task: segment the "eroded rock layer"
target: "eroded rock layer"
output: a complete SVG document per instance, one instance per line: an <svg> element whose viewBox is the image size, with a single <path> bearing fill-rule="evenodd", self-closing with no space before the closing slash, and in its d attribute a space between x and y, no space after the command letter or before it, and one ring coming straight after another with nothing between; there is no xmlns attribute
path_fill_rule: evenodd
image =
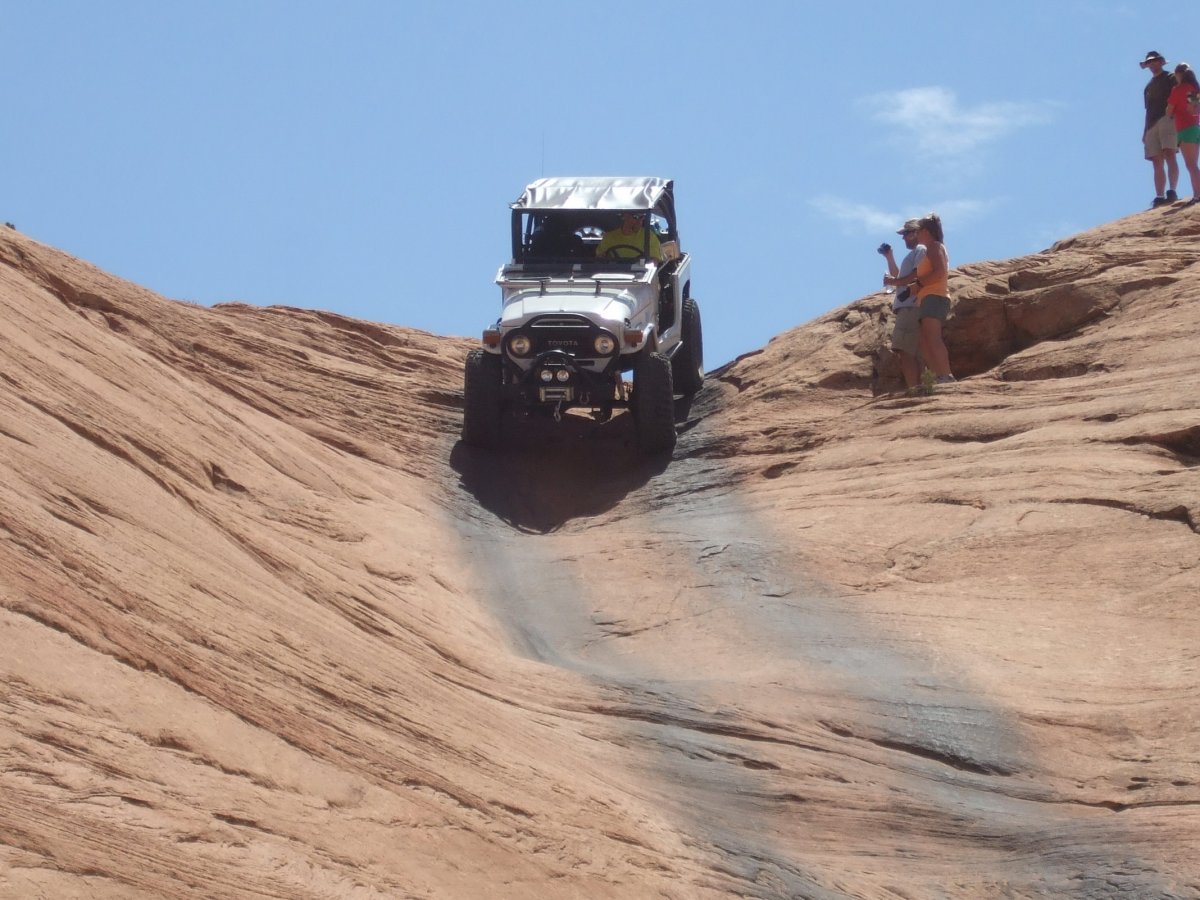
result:
<svg viewBox="0 0 1200 900"><path fill-rule="evenodd" d="M506 450L488 455L459 445L461 367L469 342L307 310L170 302L8 230L0 242L0 896L368 898L1115 896L1191 897L1200 894L1200 626L1200 361L1200 211L1175 207L1118 221L1023 259L963 266L950 279L957 306L947 336L960 384L918 398L898 394L882 295L851 303L712 373L702 394L679 409L680 441L672 459L639 459L627 420L511 423Z"/></svg>

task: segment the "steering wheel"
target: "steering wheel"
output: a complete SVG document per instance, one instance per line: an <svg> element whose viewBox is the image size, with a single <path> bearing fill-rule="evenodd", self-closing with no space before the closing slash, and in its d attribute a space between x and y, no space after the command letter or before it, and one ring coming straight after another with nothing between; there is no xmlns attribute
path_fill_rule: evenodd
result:
<svg viewBox="0 0 1200 900"><path fill-rule="evenodd" d="M616 244L606 249L603 255L605 259L623 259L640 258L643 254L643 248L638 247L630 244ZM634 255L632 258L619 251L633 251Z"/></svg>

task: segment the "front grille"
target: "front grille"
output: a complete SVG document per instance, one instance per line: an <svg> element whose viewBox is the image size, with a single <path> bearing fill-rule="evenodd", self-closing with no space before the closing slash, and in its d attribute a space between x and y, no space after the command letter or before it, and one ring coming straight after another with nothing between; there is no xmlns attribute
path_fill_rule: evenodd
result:
<svg viewBox="0 0 1200 900"><path fill-rule="evenodd" d="M535 346L536 352L540 353L552 350L559 350L574 356L580 355L587 343L585 335L576 335L568 336L559 334L551 335L535 335Z"/></svg>
<svg viewBox="0 0 1200 900"><path fill-rule="evenodd" d="M562 351L573 356L590 355L596 329L587 319L571 316L544 316L532 322L530 328L535 353L542 353L553 350Z"/></svg>

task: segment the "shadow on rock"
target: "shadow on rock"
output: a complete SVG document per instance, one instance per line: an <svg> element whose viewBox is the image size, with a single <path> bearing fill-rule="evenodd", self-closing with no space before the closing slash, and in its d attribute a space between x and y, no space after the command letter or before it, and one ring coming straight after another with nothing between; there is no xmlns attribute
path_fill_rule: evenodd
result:
<svg viewBox="0 0 1200 900"><path fill-rule="evenodd" d="M483 507L518 529L536 533L552 532L575 518L598 515L615 507L624 497L664 471L670 463L670 454L648 457L639 452L630 415L619 414L603 424L578 415L566 415L560 423L539 415L515 416L505 421L501 449L485 451L457 442L449 459L463 486Z"/></svg>

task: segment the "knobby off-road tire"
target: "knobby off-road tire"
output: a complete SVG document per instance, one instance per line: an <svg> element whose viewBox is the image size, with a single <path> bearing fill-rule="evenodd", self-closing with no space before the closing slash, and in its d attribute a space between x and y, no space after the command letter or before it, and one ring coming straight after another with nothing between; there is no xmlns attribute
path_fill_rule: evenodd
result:
<svg viewBox="0 0 1200 900"><path fill-rule="evenodd" d="M499 445L503 407L502 402L502 362L500 356L480 350L471 350L466 358L464 384L464 413L461 436L466 444L477 447L491 449Z"/></svg>
<svg viewBox="0 0 1200 900"><path fill-rule="evenodd" d="M639 449L644 453L657 454L670 451L675 445L674 400L671 363L664 355L646 350L634 366L634 387L632 405Z"/></svg>
<svg viewBox="0 0 1200 900"><path fill-rule="evenodd" d="M682 342L680 347L671 359L671 365L675 392L685 396L692 396L702 388L704 379L702 326L699 306L695 300L689 297L682 300L681 327Z"/></svg>

